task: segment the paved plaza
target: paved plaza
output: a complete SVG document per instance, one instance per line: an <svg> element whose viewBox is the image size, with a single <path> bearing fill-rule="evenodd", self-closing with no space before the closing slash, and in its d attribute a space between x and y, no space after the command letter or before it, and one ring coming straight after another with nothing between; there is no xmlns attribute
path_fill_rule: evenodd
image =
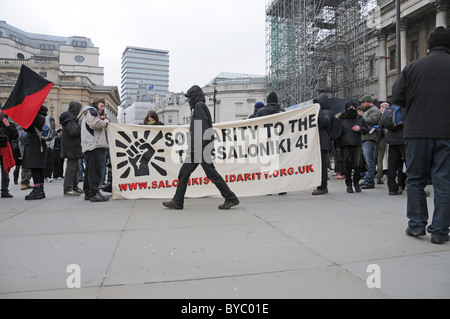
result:
<svg viewBox="0 0 450 319"><path fill-rule="evenodd" d="M334 180L330 173L329 193L321 196L311 196L311 189L283 195L274 194L256 197L240 198L241 204L228 211L221 211L216 207L224 201L220 198L186 199L184 211L168 210L161 205L162 199L132 200L112 200L102 203L92 203L80 197L63 197L62 180L45 184L46 199L26 202L23 197L30 192L20 190L20 185L9 185L14 199L0 199L0 298L99 298L228 299L377 298L450 298L450 241L442 245L431 244L429 235L419 238L406 236L406 194L389 197L386 185L377 185L375 189L365 190L361 193L347 194L343 180ZM429 209L433 212L433 187L429 185L431 196L427 198Z"/></svg>

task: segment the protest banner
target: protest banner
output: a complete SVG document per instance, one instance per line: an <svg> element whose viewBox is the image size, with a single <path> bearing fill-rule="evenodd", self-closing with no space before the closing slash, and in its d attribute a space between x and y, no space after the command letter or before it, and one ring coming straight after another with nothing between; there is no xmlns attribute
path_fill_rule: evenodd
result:
<svg viewBox="0 0 450 319"><path fill-rule="evenodd" d="M273 115L246 120L213 124L214 142L204 149L213 159L215 167L238 197L254 196L298 191L317 187L321 180L321 159L318 126L318 114L320 106L315 103L306 106ZM129 125L110 123L107 128L112 169L113 191L113 199L172 198L178 183L178 173L184 160L190 143L189 125L179 126L171 125L159 126ZM206 176L200 164L190 177L186 197L220 196L219 191Z"/></svg>

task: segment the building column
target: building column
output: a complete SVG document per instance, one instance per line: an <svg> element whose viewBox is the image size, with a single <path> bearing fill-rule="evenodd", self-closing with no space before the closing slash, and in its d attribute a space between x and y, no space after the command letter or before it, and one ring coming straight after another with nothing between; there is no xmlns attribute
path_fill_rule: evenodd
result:
<svg viewBox="0 0 450 319"><path fill-rule="evenodd" d="M408 22L407 24L407 19L403 18L400 21L400 27L401 47L401 71L407 64L407 28Z"/></svg>
<svg viewBox="0 0 450 319"><path fill-rule="evenodd" d="M378 50L377 54L378 58L378 71L379 77L378 86L378 93L377 97L379 101L387 101L387 55L388 57L387 50L387 37L388 35L386 30L383 29L378 31L377 37L378 41Z"/></svg>
<svg viewBox="0 0 450 319"><path fill-rule="evenodd" d="M434 0L433 5L436 11L436 27L442 26L447 27L447 11L449 3L448 0Z"/></svg>

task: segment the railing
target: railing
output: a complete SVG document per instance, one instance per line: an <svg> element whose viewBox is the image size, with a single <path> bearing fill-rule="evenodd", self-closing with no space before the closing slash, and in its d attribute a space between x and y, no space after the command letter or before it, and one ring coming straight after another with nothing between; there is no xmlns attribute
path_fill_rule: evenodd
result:
<svg viewBox="0 0 450 319"><path fill-rule="evenodd" d="M0 58L0 65L20 65L24 64L27 65L29 64L29 60L19 59L12 59Z"/></svg>

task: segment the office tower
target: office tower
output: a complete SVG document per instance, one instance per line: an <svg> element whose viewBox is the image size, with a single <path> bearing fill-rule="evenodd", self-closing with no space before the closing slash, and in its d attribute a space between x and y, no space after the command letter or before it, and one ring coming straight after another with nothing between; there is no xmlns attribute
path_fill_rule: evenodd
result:
<svg viewBox="0 0 450 319"><path fill-rule="evenodd" d="M169 52L164 50L160 50L127 46L122 55L121 84L121 90L122 110L126 109L135 102L155 102L165 98L169 87Z"/></svg>

